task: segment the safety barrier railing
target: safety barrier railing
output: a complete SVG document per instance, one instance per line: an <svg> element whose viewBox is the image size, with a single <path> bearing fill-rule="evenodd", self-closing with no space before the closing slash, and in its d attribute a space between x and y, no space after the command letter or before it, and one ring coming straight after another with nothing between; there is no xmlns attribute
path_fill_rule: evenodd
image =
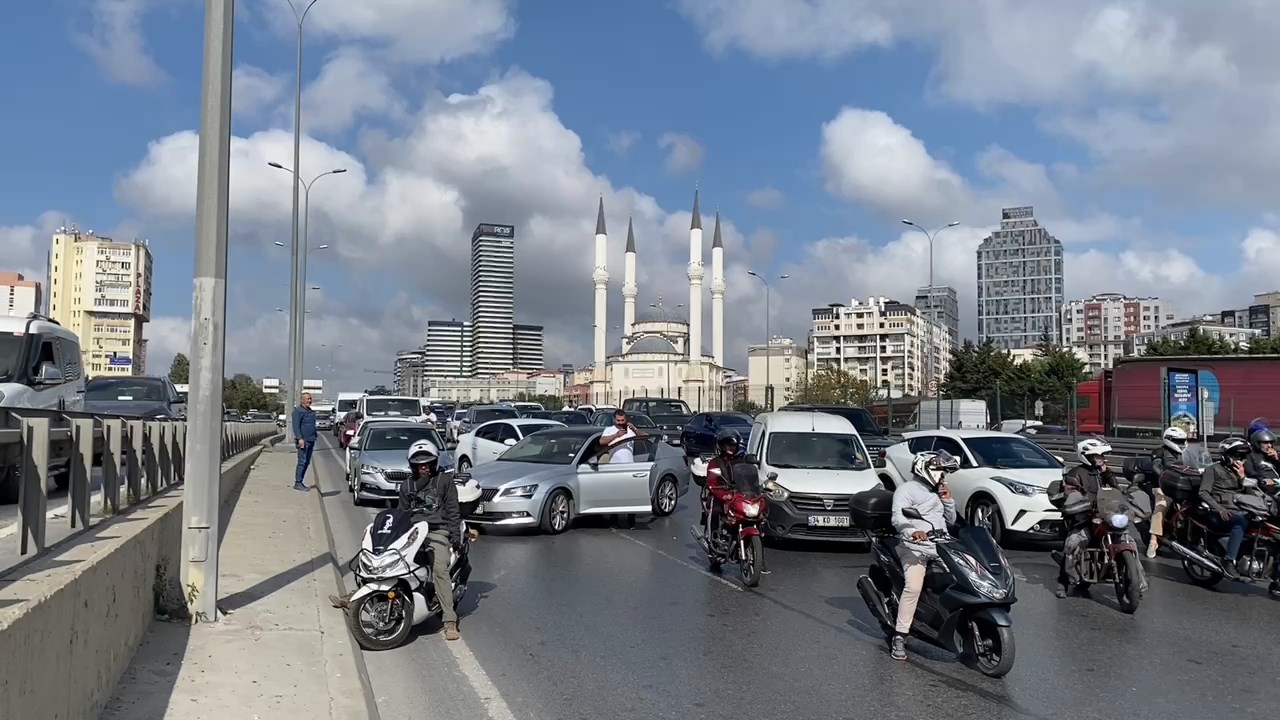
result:
<svg viewBox="0 0 1280 720"><path fill-rule="evenodd" d="M50 486L67 491L67 513L72 534L90 527L92 517L109 517L183 482L187 422L181 420L13 408L0 410L0 505L18 503L18 554L41 553L48 545ZM281 432L274 423L225 423L222 430L221 459L228 459ZM101 467L100 489L94 493L94 467Z"/></svg>
<svg viewBox="0 0 1280 720"><path fill-rule="evenodd" d="M1111 456L1121 458L1149 455L1158 447L1160 440L1153 439L1104 438L1112 448ZM1046 450L1063 458L1069 465L1076 462L1075 442L1091 435L1082 435L1077 439L1073 440L1072 436L1040 436L1032 435L1027 437Z"/></svg>

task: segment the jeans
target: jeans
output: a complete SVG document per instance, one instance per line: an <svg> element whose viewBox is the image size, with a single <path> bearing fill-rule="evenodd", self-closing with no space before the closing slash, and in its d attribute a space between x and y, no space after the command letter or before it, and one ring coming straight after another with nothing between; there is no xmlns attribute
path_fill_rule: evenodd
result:
<svg viewBox="0 0 1280 720"><path fill-rule="evenodd" d="M431 572L433 584L438 601L442 610L442 623L458 622L454 605L452 583L449 573L450 558L452 548L448 533L444 530L427 532L427 543L433 551Z"/></svg>
<svg viewBox="0 0 1280 720"><path fill-rule="evenodd" d="M1238 555L1249 524L1249 518L1245 513L1233 511L1228 519L1224 519L1215 511L1208 518L1208 524L1211 530L1218 533L1229 533L1227 549L1225 559L1233 562L1238 559Z"/></svg>
<svg viewBox="0 0 1280 720"><path fill-rule="evenodd" d="M905 578L904 587L900 597L895 629L896 633L904 636L909 634L922 590L926 575L929 559L905 547L899 546L898 555L904 566Z"/></svg>
<svg viewBox="0 0 1280 720"><path fill-rule="evenodd" d="M295 485L303 485L306 473L310 465L315 444L315 440L304 441L304 446L297 449L297 461L295 477Z"/></svg>

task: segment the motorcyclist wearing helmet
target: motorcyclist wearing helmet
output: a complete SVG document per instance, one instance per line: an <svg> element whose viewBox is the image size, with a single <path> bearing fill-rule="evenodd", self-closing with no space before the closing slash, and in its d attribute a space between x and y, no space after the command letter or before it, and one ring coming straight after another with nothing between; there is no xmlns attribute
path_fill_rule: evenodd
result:
<svg viewBox="0 0 1280 720"><path fill-rule="evenodd" d="M1245 462L1245 476L1258 479L1261 484L1274 487L1280 479L1280 472L1276 472L1280 464L1280 457L1277 453L1276 446L1277 438L1269 429L1263 428L1253 433L1249 439L1251 451Z"/></svg>
<svg viewBox="0 0 1280 720"><path fill-rule="evenodd" d="M706 489L708 497L708 506L704 508L702 523L706 527L707 513L711 515L711 522L709 542L713 542L718 537L723 506L734 487L732 469L737 459L740 446L740 439L736 431L723 428L716 436L717 455L708 462L706 470Z"/></svg>
<svg viewBox="0 0 1280 720"><path fill-rule="evenodd" d="M1233 579L1241 579L1235 565L1249 522L1247 514L1234 508L1233 497L1244 490L1243 482L1246 477L1245 464L1251 451L1247 442L1240 437L1228 437L1219 444L1219 462L1206 467L1202 474L1197 498L1208 506L1211 512L1206 521L1212 531L1228 534L1228 542L1223 564L1227 576Z"/></svg>
<svg viewBox="0 0 1280 720"><path fill-rule="evenodd" d="M1107 455L1113 449L1106 441L1099 438L1089 438L1077 443L1077 454L1081 463L1063 476L1063 491L1069 495L1076 494L1087 500L1089 514L1081 513L1064 517L1070 530L1065 540L1061 556L1061 571L1056 595L1061 599L1073 594L1083 594L1084 590L1079 576L1077 563L1079 556L1088 545L1090 525L1087 521L1096 503L1098 493L1105 488L1119 488L1118 479L1107 463ZM1139 592L1144 594L1148 587L1145 571L1141 573ZM1139 540L1131 524L1125 532Z"/></svg>
<svg viewBox="0 0 1280 720"><path fill-rule="evenodd" d="M1164 431L1161 444L1152 454L1151 460L1153 470L1157 480L1170 466L1183 464L1183 455L1189 437L1184 429L1176 426L1170 426ZM1168 507L1168 500L1157 481L1151 485L1152 503L1152 512L1150 520L1150 537L1146 554L1148 558L1156 558L1159 539L1163 534L1163 525L1164 515Z"/></svg>
<svg viewBox="0 0 1280 720"><path fill-rule="evenodd" d="M889 640L891 656L896 660L906 661L905 640L910 631L929 563L938 556L935 544L928 536L930 530L944 530L957 519L955 503L945 477L959 469L959 460L945 451L936 452L926 451L915 455L912 464L912 480L901 485L895 490L892 503L892 524L903 539L897 551L905 572L904 586L900 599L894 634ZM907 508L915 508L924 520L916 520L906 517L902 511Z"/></svg>
<svg viewBox="0 0 1280 720"><path fill-rule="evenodd" d="M439 449L432 441L423 439L413 443L407 452L412 476L399 486L399 509L422 515L428 524L427 542L432 551L432 579L442 611L443 629L446 640L458 640L460 636L457 624L457 616L453 601L452 584L449 572L451 550L460 550L462 545L461 518L457 489L451 473L439 472Z"/></svg>

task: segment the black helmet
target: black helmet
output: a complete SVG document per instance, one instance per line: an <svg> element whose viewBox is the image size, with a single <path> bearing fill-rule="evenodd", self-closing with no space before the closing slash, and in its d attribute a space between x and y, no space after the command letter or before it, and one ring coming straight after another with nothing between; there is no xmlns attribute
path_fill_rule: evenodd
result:
<svg viewBox="0 0 1280 720"><path fill-rule="evenodd" d="M1250 437L1250 443L1254 450L1261 452L1261 445L1265 443L1270 443L1274 445L1277 441L1276 436L1268 429L1264 428L1256 431Z"/></svg>
<svg viewBox="0 0 1280 720"><path fill-rule="evenodd" d="M1243 459L1247 457L1249 453L1249 446L1247 442L1241 438L1237 437L1229 437L1220 442L1218 449L1221 457L1224 461L1228 459Z"/></svg>
<svg viewBox="0 0 1280 720"><path fill-rule="evenodd" d="M716 440L716 446L718 450L723 451L727 445L731 444L741 447L741 440L739 435L736 431L728 429L722 429L717 433Z"/></svg>

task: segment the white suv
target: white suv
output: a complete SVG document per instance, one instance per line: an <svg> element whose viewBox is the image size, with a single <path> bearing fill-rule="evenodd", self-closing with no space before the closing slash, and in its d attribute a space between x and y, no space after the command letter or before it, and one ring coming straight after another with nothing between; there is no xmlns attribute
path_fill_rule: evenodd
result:
<svg viewBox="0 0 1280 720"><path fill-rule="evenodd" d="M78 337L55 321L40 315L32 314L26 317L0 316L0 408L79 411L83 408L85 383ZM0 446L0 503L17 501L20 484L20 457L18 444ZM51 458L59 464L70 456L69 441L51 447ZM58 488L65 488L69 476L63 468L54 475Z"/></svg>

